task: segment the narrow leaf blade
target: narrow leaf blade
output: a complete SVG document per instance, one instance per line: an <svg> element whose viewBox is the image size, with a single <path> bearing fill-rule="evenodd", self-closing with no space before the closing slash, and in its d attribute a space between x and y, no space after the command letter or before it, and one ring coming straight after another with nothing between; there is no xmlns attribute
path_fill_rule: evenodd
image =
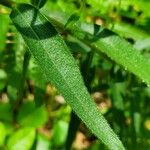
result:
<svg viewBox="0 0 150 150"><path fill-rule="evenodd" d="M83 80L80 74L79 69L75 61L67 47L62 38L55 29L50 22L48 22L46 18L35 8L27 4L22 4L15 8L12 12L10 16L16 27L19 30L23 37L32 54L36 60L47 80L53 84L63 95L65 99L71 106L76 113L91 130L96 136L100 139L111 149L116 149L120 150L124 149L123 145L118 138L114 133L104 118L97 109L95 104L91 98L84 85Z"/></svg>
<svg viewBox="0 0 150 150"><path fill-rule="evenodd" d="M99 39L98 39L92 43L92 45L99 49L109 57L113 60L115 60L118 64L122 65L125 69L131 72L140 78L144 82L148 84L149 86L150 82L150 61L146 58L129 43L117 35L113 33L108 33L111 32L105 29L98 35L99 37Z"/></svg>

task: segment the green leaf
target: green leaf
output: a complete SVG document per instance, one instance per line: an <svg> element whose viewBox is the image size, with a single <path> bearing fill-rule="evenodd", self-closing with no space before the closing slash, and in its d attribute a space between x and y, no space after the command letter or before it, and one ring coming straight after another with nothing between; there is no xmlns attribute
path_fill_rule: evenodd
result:
<svg viewBox="0 0 150 150"><path fill-rule="evenodd" d="M83 54L90 52L91 49L85 44L79 40L71 36L68 36L67 39L67 41L65 41L67 45L70 49L71 52L79 52Z"/></svg>
<svg viewBox="0 0 150 150"><path fill-rule="evenodd" d="M150 38L148 38L141 40L137 41L134 45L135 48L139 50L148 49L149 51L150 47Z"/></svg>
<svg viewBox="0 0 150 150"><path fill-rule="evenodd" d="M125 68L125 70L127 70L131 72L140 78L144 82L148 85L150 85L150 60L145 57L138 51L129 43L127 41L120 37L118 35L111 31L103 28L104 27L99 26L99 31L98 29L97 33L93 33L94 31L92 28L92 26L90 27L83 26L81 32L85 32L85 39L86 43L97 50L97 52L101 52L100 51L105 54L111 59L115 61L117 63Z"/></svg>
<svg viewBox="0 0 150 150"><path fill-rule="evenodd" d="M53 129L53 133L52 140L53 142L52 143L57 147L58 146L62 146L65 142L67 135L68 127L68 123L65 122L65 121L59 120L61 121L56 122Z"/></svg>
<svg viewBox="0 0 150 150"><path fill-rule="evenodd" d="M0 122L0 145L1 147L4 143L6 135L6 130L4 124Z"/></svg>
<svg viewBox="0 0 150 150"><path fill-rule="evenodd" d="M7 121L11 122L13 118L13 114L11 109L11 105L7 103L5 104L0 104L0 120Z"/></svg>
<svg viewBox="0 0 150 150"><path fill-rule="evenodd" d="M33 102L29 102L29 103L24 104L20 109L17 119L20 125L25 126L32 127L36 127L34 128L40 127L44 124L45 124L48 119L48 115L46 110L45 110L44 106L36 107L34 103Z"/></svg>
<svg viewBox="0 0 150 150"><path fill-rule="evenodd" d="M95 104L91 98L84 85L83 80L78 67L75 61L67 47L62 38L52 25L38 10L31 6L27 4L22 4L15 8L12 12L10 16L13 22L18 30L22 35L25 41L36 61L40 67L47 80L53 84L63 95L65 99L70 105L76 113L84 122L96 136L100 139L111 149L116 149L120 150L124 148L122 144L118 138L114 133L104 118L100 113Z"/></svg>
<svg viewBox="0 0 150 150"><path fill-rule="evenodd" d="M110 94L111 98L113 102L114 107L119 110L121 111L125 110L124 109L123 97L122 96L124 95L125 91L125 83L120 83L122 82L118 83L120 82L116 83L114 83L111 85Z"/></svg>
<svg viewBox="0 0 150 150"><path fill-rule="evenodd" d="M7 73L2 69L0 69L0 91L3 90L4 86L5 88L7 77Z"/></svg>
<svg viewBox="0 0 150 150"><path fill-rule="evenodd" d="M9 20L8 14L1 14L0 12L0 21L1 19L0 27L0 31L1 29L0 34L0 52L2 49L3 51L6 45L6 34L8 30L9 24L10 18ZM7 12L7 11L5 8L4 10Z"/></svg>
<svg viewBox="0 0 150 150"><path fill-rule="evenodd" d="M49 140L50 139L48 139L45 137L39 134L38 133L37 140L36 150L51 150L50 147L51 145L49 144L51 144Z"/></svg>
<svg viewBox="0 0 150 150"><path fill-rule="evenodd" d="M140 54L137 50L133 48L133 46L121 38L117 35L113 34L107 34L107 30L103 30L99 35L100 37L97 41L93 42L92 45L99 48L103 52L113 60L114 60L119 64L125 67L126 70L128 70L136 75L140 78L141 78L143 82L147 83L149 86L150 82L150 61Z"/></svg>
<svg viewBox="0 0 150 150"><path fill-rule="evenodd" d="M30 78L33 82L35 87L34 88L34 97L35 103L37 107L42 105L44 102L44 98L46 91L46 81L44 79L44 77L43 77L41 72L38 66L37 65L36 63L35 65L35 60L33 59L31 59L28 71L28 78Z"/></svg>
<svg viewBox="0 0 150 150"><path fill-rule="evenodd" d="M12 134L8 140L8 141L7 145L9 150L30 150L31 146L32 147L35 137L35 129L31 128L23 128L19 130Z"/></svg>
<svg viewBox="0 0 150 150"><path fill-rule="evenodd" d="M65 23L65 28L71 28L69 27L73 28L73 26L77 26L75 24L81 23L77 21L81 18L80 17L78 13L73 13L69 18L67 21L66 25Z"/></svg>
<svg viewBox="0 0 150 150"><path fill-rule="evenodd" d="M135 40L135 41L144 39L149 37L149 34L138 28L132 25L127 24L123 23L115 23L114 26L113 31L114 31L121 35L122 36L126 37L127 38L131 38Z"/></svg>

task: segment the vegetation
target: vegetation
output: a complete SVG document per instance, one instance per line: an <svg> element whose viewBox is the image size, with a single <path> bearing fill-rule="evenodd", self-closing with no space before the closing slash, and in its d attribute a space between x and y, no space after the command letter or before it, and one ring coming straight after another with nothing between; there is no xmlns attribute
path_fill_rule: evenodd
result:
<svg viewBox="0 0 150 150"><path fill-rule="evenodd" d="M0 149L9 150L59 150L82 149L93 150L106 149L117 150L132 149L139 150L143 149L148 150L150 145L150 119L149 115L150 83L150 33L149 29L150 21L150 2L145 0L88 0L16 0L12 1L6 0L0 0L0 54L1 58L0 63Z"/></svg>

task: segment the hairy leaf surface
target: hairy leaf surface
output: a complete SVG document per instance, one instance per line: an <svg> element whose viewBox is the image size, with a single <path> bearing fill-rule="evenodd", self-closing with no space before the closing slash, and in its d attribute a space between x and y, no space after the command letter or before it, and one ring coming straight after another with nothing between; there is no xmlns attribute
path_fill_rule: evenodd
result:
<svg viewBox="0 0 150 150"><path fill-rule="evenodd" d="M34 7L27 4L22 4L15 8L12 12L10 16L16 27L22 35L26 43L37 62L42 71L43 75L46 77L47 81L51 82L62 94L65 98L65 99L71 106L76 113L84 122L98 138L102 140L109 148L113 150L116 149L120 150L124 149L123 145L118 138L114 133L104 118L100 113L95 104L91 98L84 85L83 80L80 74L79 69L75 61L67 47L62 38L55 29L49 21Z"/></svg>

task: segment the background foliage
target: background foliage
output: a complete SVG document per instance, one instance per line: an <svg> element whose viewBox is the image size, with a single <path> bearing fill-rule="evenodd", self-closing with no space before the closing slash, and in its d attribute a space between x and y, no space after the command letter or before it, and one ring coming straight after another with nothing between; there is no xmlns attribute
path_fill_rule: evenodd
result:
<svg viewBox="0 0 150 150"><path fill-rule="evenodd" d="M41 12L45 14L52 20L68 46L80 68L86 85L101 112L105 117L115 132L119 137L127 149L149 149L150 143L150 111L149 107L150 91L149 85L150 83L150 69L149 65L150 45L150 32L149 28L150 24L150 0L88 0L84 1L78 0L48 0L46 4L36 5L41 8ZM66 103L64 99L56 89L45 81L40 70L32 57L27 51L27 47L24 44L23 40L17 31L9 17L10 9L0 5L0 62L0 145L1 149L21 149L25 150L32 149L41 150L56 149L64 149L66 144L68 131L69 127L70 119L77 123L77 128L79 123L79 128L71 129L77 132L71 133L72 137L74 149L86 149L93 150L106 149L104 145L87 129L83 123L76 119L71 112L71 108ZM105 34L112 31L116 33L108 38L104 38L98 39L101 34L101 27L107 28ZM16 0L16 2L31 3L27 0ZM36 0L31 2L35 4ZM74 134L75 140L73 138Z"/></svg>

